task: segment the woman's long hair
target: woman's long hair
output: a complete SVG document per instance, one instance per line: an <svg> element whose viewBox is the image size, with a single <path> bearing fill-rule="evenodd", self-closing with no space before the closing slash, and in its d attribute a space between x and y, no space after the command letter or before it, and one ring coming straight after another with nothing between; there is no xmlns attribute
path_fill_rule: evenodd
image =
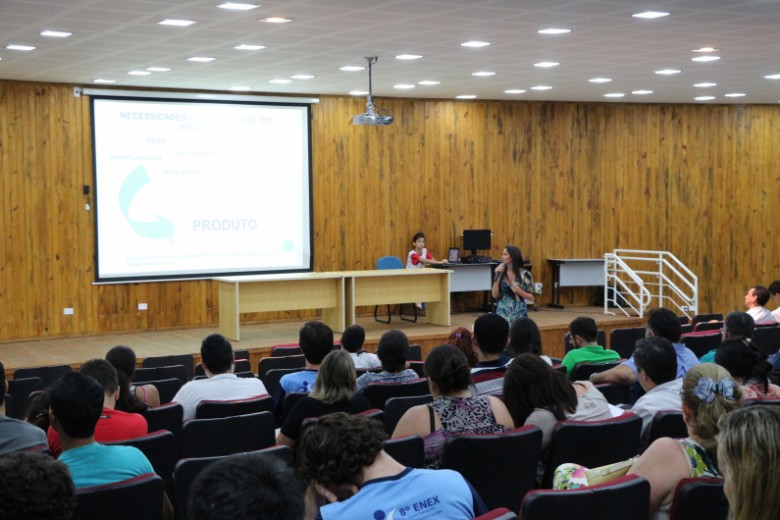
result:
<svg viewBox="0 0 780 520"><path fill-rule="evenodd" d="M524 425L527 419L535 409L545 409L551 412L558 420L566 420L566 414L572 413L576 410L578 402L576 392L564 374L553 369L536 354L524 353L516 357L509 365L504 378L503 397L505 403L516 426Z"/></svg>
<svg viewBox="0 0 780 520"><path fill-rule="evenodd" d="M509 338L509 348L513 353L514 357L525 352L542 356L542 341L539 329L535 322L530 318L522 317L513 321L510 327Z"/></svg>
<svg viewBox="0 0 780 520"><path fill-rule="evenodd" d="M136 357L135 353L130 347L124 346L115 346L106 355L106 360L116 369L120 392L116 405L116 409L130 413L139 413L148 409L148 406L137 398L134 393L130 391L130 384L135 371Z"/></svg>
<svg viewBox="0 0 780 520"><path fill-rule="evenodd" d="M524 265L521 251L517 246L507 245L505 248L511 259L508 269L504 269L500 276L499 281L507 276L507 270L511 269L514 274L516 281L521 282L522 280L520 272Z"/></svg>
<svg viewBox="0 0 780 520"><path fill-rule="evenodd" d="M466 327L458 327L450 333L447 342L447 344L458 347L465 354L469 368L474 367L474 365L479 361L474 351L472 340L472 333Z"/></svg>
<svg viewBox="0 0 780 520"><path fill-rule="evenodd" d="M350 355L345 350L336 350L330 352L324 359L320 367L310 396L326 403L331 404L347 401L353 396L356 390L356 371L354 363Z"/></svg>
<svg viewBox="0 0 780 520"><path fill-rule="evenodd" d="M699 438L701 446L715 454L717 446L718 422L721 417L742 405L742 391L740 385L734 381L732 377L726 369L713 363L701 363L689 369L684 377L681 392L682 401L691 412L694 418L694 422L691 426L692 432Z"/></svg>

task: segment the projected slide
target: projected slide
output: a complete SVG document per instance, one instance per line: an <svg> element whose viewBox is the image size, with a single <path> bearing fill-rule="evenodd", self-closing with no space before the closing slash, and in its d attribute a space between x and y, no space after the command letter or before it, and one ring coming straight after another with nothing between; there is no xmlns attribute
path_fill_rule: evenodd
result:
<svg viewBox="0 0 780 520"><path fill-rule="evenodd" d="M96 98L92 100L93 117L98 281L128 281L174 278L195 278L217 275L311 270L311 218L309 120L309 105L269 105L166 100Z"/></svg>

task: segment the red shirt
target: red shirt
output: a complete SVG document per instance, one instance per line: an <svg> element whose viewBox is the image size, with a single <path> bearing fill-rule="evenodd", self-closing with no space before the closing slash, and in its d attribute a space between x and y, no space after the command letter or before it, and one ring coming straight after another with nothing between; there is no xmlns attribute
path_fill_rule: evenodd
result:
<svg viewBox="0 0 780 520"><path fill-rule="evenodd" d="M148 425L146 420L142 415L135 413L129 413L104 407L101 416L97 423L94 436L97 442L125 440L142 436L148 434ZM62 450L58 433L50 426L47 433L49 447L55 457L59 456Z"/></svg>

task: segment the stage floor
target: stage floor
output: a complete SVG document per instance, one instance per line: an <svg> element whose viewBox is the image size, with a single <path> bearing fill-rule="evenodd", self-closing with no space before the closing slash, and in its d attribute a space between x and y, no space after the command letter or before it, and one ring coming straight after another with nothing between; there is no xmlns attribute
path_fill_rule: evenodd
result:
<svg viewBox="0 0 780 520"><path fill-rule="evenodd" d="M139 358L172 354L191 353L198 358L201 340L206 336L217 331L217 326L121 334L107 334L92 336L0 343L0 360L4 365L9 378L16 368L63 364L77 368L84 361L97 357L102 358L110 348L116 345L126 345L132 347ZM544 353L556 357L563 357L563 340L569 323L578 316L588 316L594 319L600 328L608 332L615 328L637 327L643 324L644 320L634 317L604 315L602 307L568 307L564 309L541 308L528 314L542 330ZM421 344L424 352L437 345L445 342L451 330L460 326L471 328L474 321L483 312L464 312L451 315L452 326L448 327L427 324L425 316L419 317L417 323L405 322L394 316L390 324L376 322L372 316L358 318L358 322L366 331L366 348L373 351L381 335L389 329L402 329L409 337L411 343ZM257 359L267 356L271 346L286 343L297 343L299 329L304 322L297 320L293 321L241 325L242 342L233 342L234 349L248 349L252 355L253 367ZM335 333L336 340L341 336Z"/></svg>

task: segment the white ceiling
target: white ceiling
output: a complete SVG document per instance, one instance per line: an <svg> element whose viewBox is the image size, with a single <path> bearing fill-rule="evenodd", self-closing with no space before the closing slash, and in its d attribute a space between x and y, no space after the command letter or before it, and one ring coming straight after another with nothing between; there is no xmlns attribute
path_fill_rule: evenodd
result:
<svg viewBox="0 0 780 520"><path fill-rule="evenodd" d="M780 81L763 78L780 71L780 0L259 0L261 7L248 11L232 11L216 8L223 0L0 0L0 79L59 82L90 86L96 78L114 79L116 86L228 91L233 86L250 86L253 92L344 95L353 90L367 90L368 72L342 72L340 66L366 64L364 56L380 56L373 70L374 97L450 98L471 93L482 99L609 101L605 93L622 92L627 95L612 102L693 103L696 96L711 95L716 99L702 103L780 103ZM707 63L690 61L704 45L717 48L718 61ZM671 12L670 16L654 20L633 19L632 14L649 9ZM157 25L164 17L196 20L196 25L184 28ZM137 78L126 73L155 66L169 67L173 70ZM438 80L442 84L405 90L393 88L398 83L416 84L422 80ZM279 85L268 82L298 74L312 74L316 78ZM536 31L549 27L571 28L571 34L545 37ZM45 29L73 32L69 39L49 38L39 35ZM479 49L463 48L460 43L469 40L486 40L493 45ZM269 16L283 16L295 20L287 24L268 24L257 20ZM266 45L266 50L240 52L233 47L242 43ZM30 53L6 49L8 43L36 46ZM216 57L212 63L192 63L185 59L194 55ZM560 65L549 70L533 67L539 61L557 61ZM402 61L393 57L404 53L424 55L417 61ZM675 68L682 72L673 76L656 75L656 69ZM611 83L595 84L587 80L599 76L613 78ZM471 76L475 71L494 71L496 76L483 78ZM537 84L554 87L543 93L529 89ZM702 82L717 82L715 87L697 88L692 85ZM505 94L506 89L525 89L524 94ZM653 90L648 96L630 93L640 89ZM747 95L737 98L723 97L736 91Z"/></svg>

